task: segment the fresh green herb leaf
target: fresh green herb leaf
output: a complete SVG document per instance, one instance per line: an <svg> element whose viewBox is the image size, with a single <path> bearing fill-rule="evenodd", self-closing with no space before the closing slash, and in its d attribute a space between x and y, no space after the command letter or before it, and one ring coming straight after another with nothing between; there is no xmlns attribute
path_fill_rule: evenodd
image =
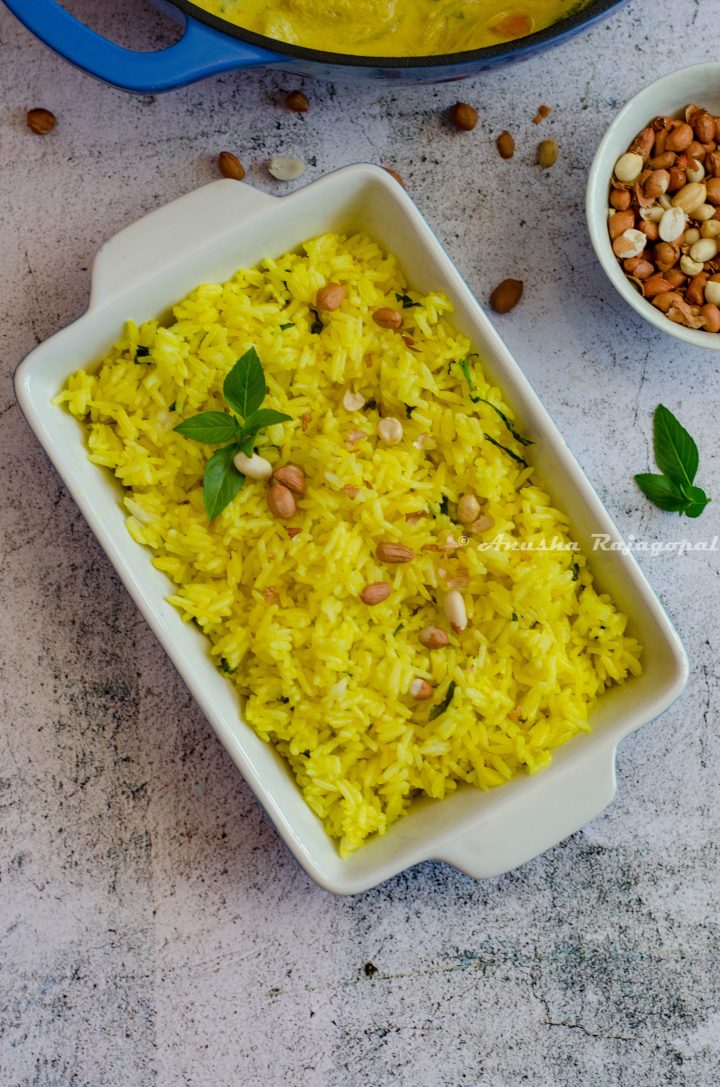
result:
<svg viewBox="0 0 720 1087"><path fill-rule="evenodd" d="M192 440L209 444L216 444L238 438L241 432L237 420L231 415L220 412L203 412L188 419L175 426L174 430L183 436Z"/></svg>
<svg viewBox="0 0 720 1087"><path fill-rule="evenodd" d="M259 408L266 394L266 386L264 374L261 362L254 347L251 347L237 362L230 371L224 381L223 390L224 397L228 403L243 419Z"/></svg>
<svg viewBox="0 0 720 1087"><path fill-rule="evenodd" d="M444 713L449 707L453 699L456 688L456 683L452 680L448 686L445 698L439 703L431 708L428 720L432 721Z"/></svg>
<svg viewBox="0 0 720 1087"><path fill-rule="evenodd" d="M517 613L513 611L512 616L512 621L514 622L518 622L519 618Z"/></svg>
<svg viewBox="0 0 720 1087"><path fill-rule="evenodd" d="M140 359L147 358L150 354L150 350L146 347L140 344L136 349L134 360L137 363Z"/></svg>
<svg viewBox="0 0 720 1087"><path fill-rule="evenodd" d="M290 328L295 327L293 322L287 322L280 325L279 328L282 332Z"/></svg>
<svg viewBox="0 0 720 1087"><path fill-rule="evenodd" d="M314 315L314 319L310 326L310 334L320 334L323 330L325 326L317 311L311 307L310 312Z"/></svg>
<svg viewBox="0 0 720 1087"><path fill-rule="evenodd" d="M414 411L417 409L417 405L407 405L406 403L405 408L406 419L411 419Z"/></svg>
<svg viewBox="0 0 720 1087"><path fill-rule="evenodd" d="M696 443L675 417L664 405L660 404L655 410L653 424L654 453L657 464L663 474L675 481L692 485L698 468L699 456Z"/></svg>
<svg viewBox="0 0 720 1087"><path fill-rule="evenodd" d="M534 444L532 440L526 438L519 433L515 428L512 422L507 415L492 402L482 397L477 396L472 398L475 403L479 402L484 403L493 409L502 420L507 429L514 438L522 445L527 446Z"/></svg>
<svg viewBox="0 0 720 1087"><path fill-rule="evenodd" d="M683 512L690 518L695 518L701 515L710 500L702 489L693 485L681 484L681 489L687 500L687 505Z"/></svg>
<svg viewBox="0 0 720 1087"><path fill-rule="evenodd" d="M396 293L395 296L397 301L402 304L403 309L407 309L416 307L420 307L421 303L413 301L406 293Z"/></svg>
<svg viewBox="0 0 720 1087"><path fill-rule="evenodd" d="M459 360L457 363L468 385L471 400L474 400L474 382L471 371L470 364L471 359L477 358L477 353L472 353Z"/></svg>
<svg viewBox="0 0 720 1087"><path fill-rule="evenodd" d="M504 412L489 400L474 393L474 383L470 367L470 360L477 357L476 353L459 360L458 364L468 385L470 393L470 398L473 403L483 403L492 408L501 419L508 430L515 439L521 444L525 446L531 445L535 443L518 433L512 422Z"/></svg>
<svg viewBox="0 0 720 1087"><path fill-rule="evenodd" d="M233 458L238 450L238 445L234 443L219 449L208 461L206 465L204 479L204 502L207 515L210 521L219 515L241 490L245 482L245 477L234 467Z"/></svg>
<svg viewBox="0 0 720 1087"><path fill-rule="evenodd" d="M494 439L489 434L485 433L484 437L498 448L502 450L514 460L525 467L529 467L528 463L520 456Z"/></svg>
<svg viewBox="0 0 720 1087"><path fill-rule="evenodd" d="M449 509L449 499L447 495L443 495L439 507L439 513L447 517Z"/></svg>
<svg viewBox="0 0 720 1087"><path fill-rule="evenodd" d="M225 658L221 658L218 668L220 671L227 675L232 675L237 669L230 666L228 662Z"/></svg>
<svg viewBox="0 0 720 1087"><path fill-rule="evenodd" d="M572 566L572 581L575 582L577 581L579 576L580 568L579 564L576 561Z"/></svg>
<svg viewBox="0 0 720 1087"><path fill-rule="evenodd" d="M262 408L245 417L244 423L244 428L246 432L256 432L260 429L278 424L290 420L291 416L272 409Z"/></svg>
<svg viewBox="0 0 720 1087"><path fill-rule="evenodd" d="M659 508L668 512L682 512L688 504L688 500L683 494L678 485L671 479L664 475L649 473L635 474L635 481L646 496Z"/></svg>
<svg viewBox="0 0 720 1087"><path fill-rule="evenodd" d="M247 457L251 457L254 453L256 433L252 433L248 435L244 435L239 444L239 448Z"/></svg>
<svg viewBox="0 0 720 1087"><path fill-rule="evenodd" d="M664 405L660 404L655 411L653 419L653 435L655 459L663 474L641 473L634 477L641 490L660 509L670 512L677 512L695 518L700 516L710 500L701 488L694 486L693 482L698 469L699 455L696 443L675 417Z"/></svg>

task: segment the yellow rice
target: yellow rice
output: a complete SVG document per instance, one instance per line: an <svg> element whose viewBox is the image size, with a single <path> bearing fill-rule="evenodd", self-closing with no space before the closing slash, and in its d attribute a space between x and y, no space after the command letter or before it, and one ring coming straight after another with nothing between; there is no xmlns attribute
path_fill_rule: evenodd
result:
<svg viewBox="0 0 720 1087"><path fill-rule="evenodd" d="M366 237L326 234L283 256L239 271L228 282L203 284L175 306L171 321L126 325L124 335L94 371L73 373L57 400L86 423L89 456L124 484L128 529L173 583L172 603L209 636L209 652L246 697L245 720L284 755L306 800L346 857L374 833L383 834L419 794L442 800L463 781L487 791L523 770L535 773L549 764L554 749L588 727L588 712L604 688L640 671L640 646L625 633L626 617L596 588L582 554L568 549L527 550L527 545L569 540L567 515L554 507L532 467L523 467L485 435L531 462L532 448L519 445L492 407L472 401L457 362L474 350L448 319L453 308L444 294L411 295L420 305L402 310L413 351L399 333L379 328L370 317L379 306L396 307L407 286L396 261ZM306 472L307 490L290 525L302 529L295 538L268 511L263 483L250 481L216 521L206 519L202 494L203 467L214 450L173 433L178 422L203 410L223 410L222 381L234 362L252 345L260 354L269 387L265 404L293 417L261 434L258 449L274 464L296 463ZM441 611L444 591L460 584L470 623L445 649L428 652L417 635L427 624L448 628ZM455 504L464 493L477 494L494 525L455 549L463 530L453 519ZM321 314L325 329L313 332L315 295L328 281L344 284L348 295L340 310ZM380 541L402 541L418 556L406 565L380 566L374 554ZM379 410L402 419L404 440L394 447L378 440ZM476 392L513 417L499 390L487 384L478 359L472 361ZM370 608L359 599L363 586L383 579L393 586L387 601ZM415 702L407 691L418 676L434 685L432 702ZM341 403L348 387L372 402L364 410L349 413ZM451 680L457 685L448 709L430 721L430 707L442 703ZM523 550L502 547L512 541L526 544ZM420 510L431 516L405 519Z"/></svg>

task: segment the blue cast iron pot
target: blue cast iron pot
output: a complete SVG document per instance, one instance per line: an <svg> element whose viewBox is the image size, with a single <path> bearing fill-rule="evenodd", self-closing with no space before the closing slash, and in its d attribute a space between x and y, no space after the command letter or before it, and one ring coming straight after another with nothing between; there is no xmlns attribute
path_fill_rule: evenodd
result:
<svg viewBox="0 0 720 1087"><path fill-rule="evenodd" d="M176 88L224 71L271 67L332 80L380 79L413 82L438 82L465 78L486 69L525 58L565 39L596 22L625 0L592 0L567 18L524 38L476 50L436 56L388 58L359 57L299 47L255 34L209 14L187 0L156 0L156 6L166 10L184 24L184 35L175 45L155 53L137 52L120 47L89 29L53 0L3 0L8 8L40 39L61 56L97 78L133 93L152 94Z"/></svg>

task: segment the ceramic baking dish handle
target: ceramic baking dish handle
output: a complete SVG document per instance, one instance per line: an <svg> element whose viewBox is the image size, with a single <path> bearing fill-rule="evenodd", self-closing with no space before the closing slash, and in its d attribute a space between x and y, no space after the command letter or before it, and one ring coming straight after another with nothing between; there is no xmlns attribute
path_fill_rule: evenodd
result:
<svg viewBox="0 0 720 1087"><path fill-rule="evenodd" d="M476 879L494 877L518 867L564 840L598 815L610 804L616 792L615 745L611 744L599 749L594 747L583 760L570 759L563 765L561 773L551 779L538 776L522 797L517 794L511 799L508 793L493 809L491 814L473 831L449 842L434 858L444 861Z"/></svg>
<svg viewBox="0 0 720 1087"><path fill-rule="evenodd" d="M139 221L123 229L101 247L93 264L90 309L107 303L130 286L153 278L166 266L170 253L187 254L210 245L236 226L274 203L277 198L267 195L242 182L228 179L214 182L177 199L145 216ZM208 199L208 189L213 189L212 199Z"/></svg>
<svg viewBox="0 0 720 1087"><path fill-rule="evenodd" d="M27 28L58 54L90 74L115 86L140 94L151 94L169 90L226 70L248 68L271 64L281 59L277 55L222 33L192 18L184 17L185 31L180 41L162 51L138 52L121 47L91 30L53 0L4 0L7 6Z"/></svg>

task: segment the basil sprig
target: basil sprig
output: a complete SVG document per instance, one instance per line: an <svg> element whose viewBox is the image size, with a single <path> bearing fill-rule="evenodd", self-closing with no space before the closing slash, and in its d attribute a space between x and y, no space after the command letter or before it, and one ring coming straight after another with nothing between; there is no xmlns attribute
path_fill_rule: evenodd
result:
<svg viewBox="0 0 720 1087"><path fill-rule="evenodd" d="M205 467L203 493L207 516L211 520L218 516L237 495L244 485L245 477L235 466L234 457L240 452L252 457L257 434L261 429L290 420L290 416L269 408L260 408L267 391L262 364L253 346L240 358L226 376L223 386L223 395L232 412L204 412L183 421L173 429L184 437L205 444L217 444L229 442L211 456Z"/></svg>
<svg viewBox="0 0 720 1087"><path fill-rule="evenodd" d="M655 409L653 421L653 439L655 459L662 474L644 473L635 475L635 481L646 496L660 509L694 518L699 517L710 500L702 489L693 484L699 463L699 455L696 443L671 412L662 404Z"/></svg>

